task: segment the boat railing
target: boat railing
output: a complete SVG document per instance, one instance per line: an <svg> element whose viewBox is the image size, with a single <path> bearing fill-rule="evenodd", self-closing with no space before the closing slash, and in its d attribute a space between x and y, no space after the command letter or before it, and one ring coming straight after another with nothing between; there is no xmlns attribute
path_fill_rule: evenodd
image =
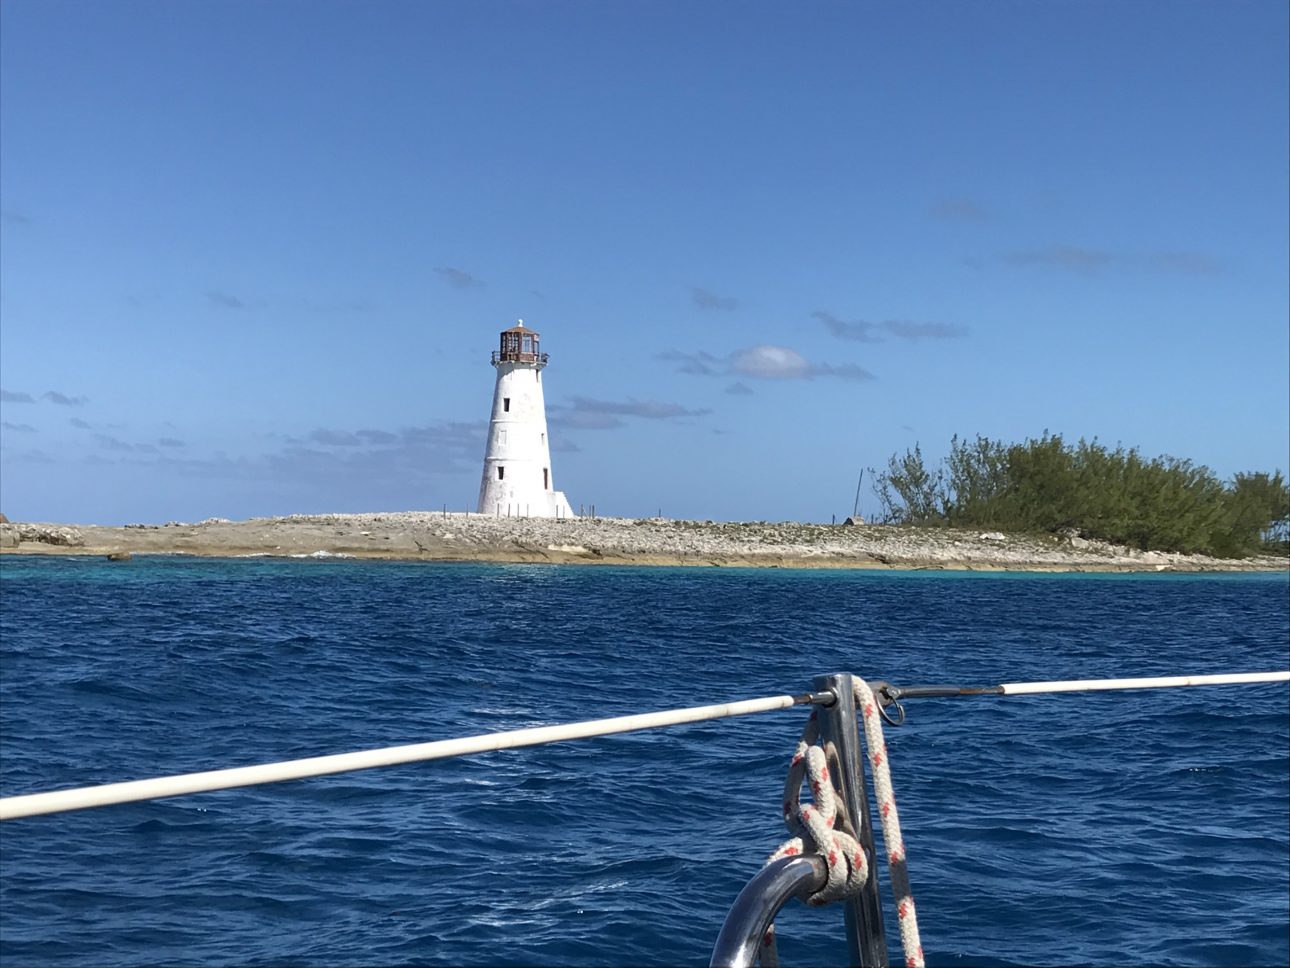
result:
<svg viewBox="0 0 1290 968"><path fill-rule="evenodd" d="M901 700L957 696L992 696L1290 682L1290 671L1211 675L1015 683L986 686L937 685L901 687L875 682L872 686L847 673L815 678L813 693L775 696L572 723L536 727L364 751L72 789L0 797L0 821L389 766L810 706L815 707L808 728L824 747L827 767L811 780L835 790L836 829L854 839L867 858L868 880L844 899L850 965L885 968L888 964L861 747L857 726L857 696L862 697L868 755L877 786L879 772L890 796L890 781L879 719L897 726L905 720ZM791 898L810 895L813 904L832 899L819 897L835 859L815 851L777 859L764 866L738 896L725 921L712 954L711 965L750 967L770 952L775 916ZM898 870L907 891L902 841L895 819L894 800L879 800L893 890ZM895 894L907 964L924 964L911 899ZM800 795L800 777L790 766L789 785ZM905 936L912 924L914 951ZM805 732L798 749L808 746Z"/></svg>
<svg viewBox="0 0 1290 968"><path fill-rule="evenodd" d="M714 968L750 968L759 962L768 932L781 909L793 898L802 899L820 889L827 879L827 868L823 858L817 854L779 858L767 864L748 883L736 898L726 917L713 949L710 964Z"/></svg>

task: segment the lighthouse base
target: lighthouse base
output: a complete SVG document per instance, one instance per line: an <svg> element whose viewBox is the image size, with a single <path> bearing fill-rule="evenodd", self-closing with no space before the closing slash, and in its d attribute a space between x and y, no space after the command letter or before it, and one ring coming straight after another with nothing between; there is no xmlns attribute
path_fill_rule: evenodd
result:
<svg viewBox="0 0 1290 968"><path fill-rule="evenodd" d="M573 519L577 517L573 512L563 491L552 491L539 494L532 500L489 500L487 496L482 496L478 508L478 513L504 517Z"/></svg>

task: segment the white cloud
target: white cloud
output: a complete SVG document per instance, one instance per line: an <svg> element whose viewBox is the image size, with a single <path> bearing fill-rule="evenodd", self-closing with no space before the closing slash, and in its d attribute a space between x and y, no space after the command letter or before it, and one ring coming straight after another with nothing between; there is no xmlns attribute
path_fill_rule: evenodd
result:
<svg viewBox="0 0 1290 968"><path fill-rule="evenodd" d="M811 376L812 364L800 354L790 348L772 345L759 345L735 351L730 357L730 369L735 373L761 379L800 379Z"/></svg>
<svg viewBox="0 0 1290 968"><path fill-rule="evenodd" d="M678 372L710 376L739 376L767 380L812 379L818 377L831 377L847 380L873 380L873 374L856 364L835 364L813 363L791 348L770 344L762 344L733 351L724 361L706 352L689 353L673 350L660 354L659 358L678 363ZM745 387L729 391L739 393L747 391Z"/></svg>

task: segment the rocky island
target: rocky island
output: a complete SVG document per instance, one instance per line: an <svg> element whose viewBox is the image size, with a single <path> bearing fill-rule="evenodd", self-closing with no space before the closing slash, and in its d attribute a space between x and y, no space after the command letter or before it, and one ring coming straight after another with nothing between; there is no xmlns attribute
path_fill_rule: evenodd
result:
<svg viewBox="0 0 1290 968"><path fill-rule="evenodd" d="M1232 560L1193 555L1138 550L1085 539L1072 532L1061 536L1005 534L1000 532L864 524L850 525L611 518L530 519L447 512L385 513L296 515L235 521L213 518L196 523L136 524L113 526L0 522L0 554L100 555L122 560L141 553L229 557L363 558L368 559L687 566L1005 570L1067 572L1206 571L1287 571L1290 559L1276 555Z"/></svg>

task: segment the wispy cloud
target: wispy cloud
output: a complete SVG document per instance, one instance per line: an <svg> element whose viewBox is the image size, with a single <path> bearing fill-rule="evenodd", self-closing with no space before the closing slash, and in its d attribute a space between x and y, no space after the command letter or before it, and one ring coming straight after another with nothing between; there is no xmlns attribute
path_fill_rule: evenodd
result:
<svg viewBox="0 0 1290 968"><path fill-rule="evenodd" d="M355 431L331 428L319 428L310 432L305 439L287 438L291 444L314 444L331 447L377 447L397 445L410 434L416 436L420 430L406 430L401 433L375 429L362 429Z"/></svg>
<svg viewBox="0 0 1290 968"><path fill-rule="evenodd" d="M1070 245L1059 244L1037 249L1015 251L1004 256L1004 262L1015 267L1050 267L1087 274L1103 269L1115 262L1115 258L1109 253L1103 250Z"/></svg>
<svg viewBox="0 0 1290 968"><path fill-rule="evenodd" d="M882 343L887 336L911 342L926 340L963 338L969 334L968 327L938 322L918 321L900 319L877 322L862 320L844 320L824 310L818 310L812 313L812 317L821 321L832 334L838 338L868 343Z"/></svg>
<svg viewBox="0 0 1290 968"><path fill-rule="evenodd" d="M12 391L0 389L0 402L13 403L34 403L35 401L30 393Z"/></svg>
<svg viewBox="0 0 1290 968"><path fill-rule="evenodd" d="M82 466L108 464L147 469L161 480L176 477L251 486L260 494L263 488L283 489L303 501L330 503L340 495L375 495L370 500L385 500L379 495L392 493L422 495L442 489L446 481L457 491L466 482L461 498L472 499L484 449L487 421L447 422L396 429L323 428L339 439L348 434L368 442L362 445L330 446L279 438L260 453L234 457L222 452L204 453L173 437L138 440L122 432L117 437L104 434L87 438L96 442L89 454L51 456L43 451L16 447L17 441L34 442L36 438L4 433L5 461ZM554 449L573 450L572 445Z"/></svg>
<svg viewBox="0 0 1290 968"><path fill-rule="evenodd" d="M206 293L207 300L213 305L223 309L240 310L246 308L246 302L237 296L222 290L211 290Z"/></svg>
<svg viewBox="0 0 1290 968"><path fill-rule="evenodd" d="M0 221L7 223L18 225L31 225L33 220L28 216L20 212L10 209L4 209L0 211Z"/></svg>
<svg viewBox="0 0 1290 968"><path fill-rule="evenodd" d="M134 452L136 449L136 445L119 439L110 435L99 433L95 433L94 437L103 448L110 451L121 452Z"/></svg>
<svg viewBox="0 0 1290 968"><path fill-rule="evenodd" d="M927 339L954 339L966 337L969 332L967 327L948 323L903 320L891 320L883 322L882 327L898 339L915 342Z"/></svg>
<svg viewBox="0 0 1290 968"><path fill-rule="evenodd" d="M738 298L718 295L706 289L694 286L691 290L691 298L695 305L704 310L733 311L739 306Z"/></svg>
<svg viewBox="0 0 1290 968"><path fill-rule="evenodd" d="M122 461L167 468L185 476L260 481L281 481L306 488L322 480L370 484L395 479L428 483L430 478L443 473L478 472L487 426L485 421L468 422L446 422L391 431L376 430L352 431L341 428L321 428L307 438L286 438L285 443L272 452L256 456L232 458L220 453L212 457L183 456L191 451L174 452L172 444L159 439L160 451L152 445L132 445L119 441L135 453ZM310 441L314 438L345 441L354 436L367 444L326 445ZM155 455L145 456L144 446Z"/></svg>
<svg viewBox="0 0 1290 968"><path fill-rule="evenodd" d="M348 431L319 428L309 434L309 441L327 446L360 446L364 442L355 434Z"/></svg>
<svg viewBox="0 0 1290 968"><path fill-rule="evenodd" d="M845 339L861 342L876 343L883 342L883 337L877 333L878 327L875 323L863 320L846 321L824 310L817 310L812 313L812 318L820 320L833 335Z"/></svg>
<svg viewBox="0 0 1290 968"><path fill-rule="evenodd" d="M931 207L930 212L933 217L943 221L958 222L983 222L989 217L985 209L975 202L969 199L961 197L948 197L940 199Z"/></svg>
<svg viewBox="0 0 1290 968"><path fill-rule="evenodd" d="M647 419L668 419L701 416L711 413L710 409L689 409L679 404L659 401L640 401L633 399L625 401L611 401L575 396L572 403L572 409L585 412L596 412L637 417Z"/></svg>
<svg viewBox="0 0 1290 968"><path fill-rule="evenodd" d="M550 426L562 430L608 430L626 426L626 421L617 415L592 412L581 412L553 406L549 410L548 422Z"/></svg>
<svg viewBox="0 0 1290 968"><path fill-rule="evenodd" d="M746 377L765 380L790 380L826 377L857 381L874 379L874 375L856 364L839 364L813 363L791 348L766 344L736 350L723 359L707 352L688 353L672 349L659 355L660 359L676 363L678 372L696 375Z"/></svg>
<svg viewBox="0 0 1290 968"><path fill-rule="evenodd" d="M50 390L42 394L42 399L60 406L68 406L77 407L85 405L88 401L88 398L81 396L70 396L55 390Z"/></svg>
<svg viewBox="0 0 1290 968"><path fill-rule="evenodd" d="M642 401L631 399L624 401L613 401L575 396L569 405L553 405L549 409L552 424L566 429L597 430L613 429L625 425L625 417L655 420L671 420L704 416L711 413L711 409L689 409L679 404L659 401Z"/></svg>
<svg viewBox="0 0 1290 968"><path fill-rule="evenodd" d="M486 284L481 280L471 273L456 267L448 266L434 268L435 273L450 286L458 289L483 288Z"/></svg>
<svg viewBox="0 0 1290 968"><path fill-rule="evenodd" d="M7 421L0 421L0 427L6 430L27 433L35 433L36 429L31 425L23 423L14 423Z"/></svg>
<svg viewBox="0 0 1290 968"><path fill-rule="evenodd" d="M82 429L86 430L91 429L92 424L78 417L73 417L68 420L70 425L78 429Z"/></svg>
<svg viewBox="0 0 1290 968"><path fill-rule="evenodd" d="M1015 268L1048 268L1090 275L1113 269L1170 273L1184 275L1212 275L1222 273L1226 267L1221 261L1205 253L1186 250L1165 250L1141 253L1116 253L1101 249L1063 244L1056 244L1051 246L1015 251L1002 256L1003 263Z"/></svg>
<svg viewBox="0 0 1290 968"><path fill-rule="evenodd" d="M37 449L31 449L15 453L10 456L10 460L17 462L42 464L51 465L57 463L54 457L44 451Z"/></svg>
<svg viewBox="0 0 1290 968"><path fill-rule="evenodd" d="M725 388L725 393L732 395L751 395L755 392L744 383L736 381Z"/></svg>
<svg viewBox="0 0 1290 968"><path fill-rule="evenodd" d="M368 444L393 444L399 441L399 435L386 431L374 429L361 429L356 432L356 436Z"/></svg>
<svg viewBox="0 0 1290 968"><path fill-rule="evenodd" d="M728 372L728 360L724 360L705 351L687 353L677 350L669 350L657 355L659 359L677 363L677 372L693 375L716 376Z"/></svg>
<svg viewBox="0 0 1290 968"><path fill-rule="evenodd" d="M813 363L791 348L772 345L760 345L735 351L730 358L730 369L735 373L753 378L778 380L811 379L818 377L834 377L847 380L861 380L874 379L872 375L856 364L844 364L840 365Z"/></svg>

